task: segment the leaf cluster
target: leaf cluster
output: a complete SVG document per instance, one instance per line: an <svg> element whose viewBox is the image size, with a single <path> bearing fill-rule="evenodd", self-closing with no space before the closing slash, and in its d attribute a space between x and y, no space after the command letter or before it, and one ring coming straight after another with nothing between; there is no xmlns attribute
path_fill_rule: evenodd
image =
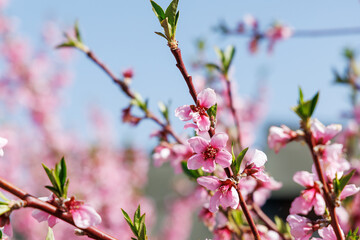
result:
<svg viewBox="0 0 360 240"><path fill-rule="evenodd" d="M218 65L213 63L208 63L206 66L209 68L214 68L224 75L226 78L235 54L235 47L231 45L224 50L221 49L217 47L215 47L215 51L219 59L221 66Z"/></svg>
<svg viewBox="0 0 360 240"><path fill-rule="evenodd" d="M78 21L76 21L74 27L75 37L68 36L70 35L66 33L65 32L65 37L67 41L63 43L56 46L56 48L58 48L71 47L76 48L86 53L89 51L88 47L83 43L80 32L79 27Z"/></svg>
<svg viewBox="0 0 360 240"><path fill-rule="evenodd" d="M358 240L360 239L359 228L359 226L357 229L353 231L352 232L351 228L346 236L346 240Z"/></svg>
<svg viewBox="0 0 360 240"><path fill-rule="evenodd" d="M274 217L275 223L279 232L284 234L288 234L286 235L291 236L290 227L288 223L283 221L280 217L276 216Z"/></svg>
<svg viewBox="0 0 360 240"><path fill-rule="evenodd" d="M304 102L304 98L303 93L301 88L299 88L299 98L298 105L294 107L292 107L292 110L304 121L308 120L312 115L315 109L316 105L318 101L319 96L319 92L316 93L311 100L305 101Z"/></svg>
<svg viewBox="0 0 360 240"><path fill-rule="evenodd" d="M64 157L63 157L60 162L55 165L55 169L51 169L49 168L44 164L42 164L45 171L52 185L53 186L44 186L52 192L59 198L66 199L67 197L67 193L69 184L69 180L67 177L67 170L66 163Z"/></svg>
<svg viewBox="0 0 360 240"><path fill-rule="evenodd" d="M122 209L121 209L125 219L130 227L136 238L133 237L130 239L135 240L147 240L148 238L146 234L145 217L145 213L142 215L141 216L140 209L140 204L135 212L133 220L133 222L127 213Z"/></svg>
<svg viewBox="0 0 360 240"><path fill-rule="evenodd" d="M10 200L5 197L5 195L2 195L4 194L0 192L0 216L5 213L11 211L11 207L10 209L9 204Z"/></svg>
<svg viewBox="0 0 360 240"><path fill-rule="evenodd" d="M179 17L179 11L177 11L178 4L179 0L173 0L169 5L165 11L155 2L151 0L152 9L159 21L161 26L163 27L164 31L163 33L159 32L154 32L157 34L165 38L169 43L173 41L177 41L175 39L177 24Z"/></svg>

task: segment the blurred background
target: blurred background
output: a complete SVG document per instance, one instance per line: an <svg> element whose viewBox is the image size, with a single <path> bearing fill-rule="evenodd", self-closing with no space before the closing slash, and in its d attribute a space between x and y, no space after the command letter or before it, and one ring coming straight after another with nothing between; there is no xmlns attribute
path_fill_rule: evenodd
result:
<svg viewBox="0 0 360 240"><path fill-rule="evenodd" d="M231 0L220 3L216 1L197 0L179 2L180 17L177 32L177 39L190 73L194 71L191 66L197 57L196 43L199 39L204 40L206 59L211 62L216 62L214 46L224 48L231 43L237 48L231 75L236 83L237 92L243 96L255 96L260 85L266 89L266 114L257 131L254 147L267 150L266 138L269 126L274 125L286 124L294 129L298 128L298 117L289 109L297 103L299 85L303 90L307 99L313 96L316 91L320 91L320 99L314 116L326 124L347 122L342 116L344 112L351 109L349 89L334 84L333 69L344 69L345 63L342 52L345 47L359 49L360 35L352 34L340 36L292 38L277 43L273 52L269 55L266 43L260 43L258 52L252 55L248 49L249 38L236 36L224 36L213 30L222 22L235 27L243 18L244 14L251 14L257 18L261 29L266 29L277 20L296 29L310 30L355 27L360 27L359 1L351 0L345 2L321 0L317 1L285 2L280 0L247 2ZM190 104L192 100L165 41L153 32L161 29L148 1L91 1L87 0L67 1L11 0L5 10L6 14L15 17L17 28L35 47L42 44L42 31L44 22L52 21L59 25L60 30L68 30L78 20L84 42L119 76L126 69L133 68L134 76L131 87L145 99L149 99L149 107L156 113L158 101L171 102L170 119L177 132L182 131L183 123L174 117L172 113L176 107L186 104ZM156 145L156 140L149 137L155 126L151 121L144 121L134 128L121 122L121 111L129 104L129 100L107 76L81 53L71 55L72 61L71 68L73 80L64 93L60 117L67 130L76 131L83 140L94 138L89 132L88 109L95 105L105 112L114 127L113 132L118 145L131 145L151 151ZM267 169L274 178L284 184L282 190L274 192L272 200L271 210L280 210L287 214L289 201L302 189L291 181L293 174L297 169L311 170L310 154L303 154L305 148L297 143L293 143L276 155L272 151L268 151L268 162ZM173 190L173 170L168 166L150 169L148 186L145 193L155 199L160 221L163 212L164 196ZM205 228L199 223L190 239L205 239ZM157 0L158 5L164 6L168 4L169 0Z"/></svg>

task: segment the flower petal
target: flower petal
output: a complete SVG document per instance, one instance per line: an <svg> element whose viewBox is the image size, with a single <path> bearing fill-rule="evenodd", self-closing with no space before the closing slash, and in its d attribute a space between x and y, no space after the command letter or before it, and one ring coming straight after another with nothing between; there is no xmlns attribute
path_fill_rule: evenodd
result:
<svg viewBox="0 0 360 240"><path fill-rule="evenodd" d="M195 153L200 153L204 152L209 144L207 140L201 137L197 136L189 139L188 142Z"/></svg>
<svg viewBox="0 0 360 240"><path fill-rule="evenodd" d="M265 153L259 150L255 149L255 151L250 161L249 160L249 164L252 163L254 163L256 167L262 167L265 163L267 161L267 157Z"/></svg>
<svg viewBox="0 0 360 240"><path fill-rule="evenodd" d="M85 229L89 227L100 223L101 222L101 218L100 215L90 206L85 204L75 211L72 212L73 219L76 226L80 228Z"/></svg>
<svg viewBox="0 0 360 240"><path fill-rule="evenodd" d="M208 131L210 128L210 123L211 125L209 117L205 116L206 115L201 115L197 120L196 122L198 127L200 131Z"/></svg>
<svg viewBox="0 0 360 240"><path fill-rule="evenodd" d="M340 195L340 199L343 200L347 197L355 194L360 191L360 187L357 187L353 184L348 184L350 185L346 185Z"/></svg>
<svg viewBox="0 0 360 240"><path fill-rule="evenodd" d="M220 203L219 203L222 197L222 194L218 191L216 192L215 193L215 194L211 197L209 207L209 211L214 213L215 212L219 209L218 207Z"/></svg>
<svg viewBox="0 0 360 240"><path fill-rule="evenodd" d="M210 145L214 147L214 148L218 148L220 150L226 147L227 142L229 137L228 136L226 133L217 133L211 138L210 143Z"/></svg>
<svg viewBox="0 0 360 240"><path fill-rule="evenodd" d="M179 119L183 121L187 121L191 119L192 118L191 115L192 110L191 109L189 105L182 105L184 106L179 106L181 107L176 108L175 112L175 116L179 118Z"/></svg>
<svg viewBox="0 0 360 240"><path fill-rule="evenodd" d="M204 170L202 171L209 172L213 172L215 170L216 164L215 166L215 161L212 159L208 159L204 161L204 164L202 169Z"/></svg>
<svg viewBox="0 0 360 240"><path fill-rule="evenodd" d="M238 196L237 192L234 187L231 187L223 196L220 201L220 204L225 208L230 207L234 209L236 209L238 207L239 203L239 194Z"/></svg>
<svg viewBox="0 0 360 240"><path fill-rule="evenodd" d="M197 179L198 184L199 184L204 187L208 189L209 190L215 191L217 189L221 186L221 182L220 181L217 177L213 176L202 176Z"/></svg>
<svg viewBox="0 0 360 240"><path fill-rule="evenodd" d="M215 162L219 164L223 167L226 168L230 166L232 162L232 156L228 151L224 150L222 151L221 151L217 153L215 158Z"/></svg>
<svg viewBox="0 0 360 240"><path fill-rule="evenodd" d="M194 170L197 169L201 168L205 163L205 162L204 158L202 154L196 154L192 156L188 159L187 165L188 169Z"/></svg>
<svg viewBox="0 0 360 240"><path fill-rule="evenodd" d="M299 171L294 174L293 179L295 182L305 187L310 187L314 186L314 174L306 171Z"/></svg>
<svg viewBox="0 0 360 240"><path fill-rule="evenodd" d="M197 95L198 102L199 100L199 105L202 107L209 108L215 104L216 102L216 94L214 90L210 88L207 88L203 90Z"/></svg>

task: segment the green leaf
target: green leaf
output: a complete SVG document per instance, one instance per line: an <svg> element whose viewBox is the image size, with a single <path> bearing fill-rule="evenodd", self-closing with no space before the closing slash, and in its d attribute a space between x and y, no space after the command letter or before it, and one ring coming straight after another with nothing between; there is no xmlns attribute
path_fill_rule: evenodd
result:
<svg viewBox="0 0 360 240"><path fill-rule="evenodd" d="M47 232L46 240L55 240L54 234L52 228L48 227L48 234Z"/></svg>
<svg viewBox="0 0 360 240"><path fill-rule="evenodd" d="M2 239L3 234L1 229L0 231L0 239Z"/></svg>
<svg viewBox="0 0 360 240"><path fill-rule="evenodd" d="M150 1L152 6L153 11L158 19L160 23L165 19L165 14L163 10L158 4L153 1Z"/></svg>
<svg viewBox="0 0 360 240"><path fill-rule="evenodd" d="M63 43L59 45L56 46L56 48L60 48L71 47L76 47L76 44L72 41L68 41L70 42Z"/></svg>
<svg viewBox="0 0 360 240"><path fill-rule="evenodd" d="M140 217L139 221L140 219L139 224L139 230L138 228L139 238L141 240L145 240L146 233L145 218L145 214L144 214Z"/></svg>
<svg viewBox="0 0 360 240"><path fill-rule="evenodd" d="M195 180L199 177L203 175L203 174L202 170L198 169L199 170L191 170L187 168L187 163L186 161L182 161L181 164L183 171L190 179Z"/></svg>
<svg viewBox="0 0 360 240"><path fill-rule="evenodd" d="M8 200L2 192L0 192L0 198L4 200L5 202L9 202L9 198Z"/></svg>
<svg viewBox="0 0 360 240"><path fill-rule="evenodd" d="M224 56L224 62L223 64L224 74L227 74L233 60L234 54L235 54L235 50L234 46L231 45L227 47L223 54Z"/></svg>
<svg viewBox="0 0 360 240"><path fill-rule="evenodd" d="M279 232L282 233L286 234L286 233L290 235L290 227L288 223L283 221L280 217L276 216L274 217L275 223Z"/></svg>
<svg viewBox="0 0 360 240"><path fill-rule="evenodd" d="M82 42L82 41L79 28L79 23L80 22L76 21L74 27L76 39L80 42Z"/></svg>
<svg viewBox="0 0 360 240"><path fill-rule="evenodd" d="M357 227L356 230L353 231L350 229L346 237L346 240L359 240L360 238L358 231L359 233L359 227Z"/></svg>
<svg viewBox="0 0 360 240"><path fill-rule="evenodd" d="M62 188L64 188L66 182L67 174L67 170L66 163L64 157L62 157L62 158L59 165L60 165L60 168L59 177Z"/></svg>
<svg viewBox="0 0 360 240"><path fill-rule="evenodd" d="M168 40L169 40L173 39L172 28L168 21L168 18L165 18L165 19L161 21L161 25L164 29L164 32Z"/></svg>
<svg viewBox="0 0 360 240"><path fill-rule="evenodd" d="M158 105L159 109L163 116L168 122L169 120L169 107L164 104L163 102L159 102Z"/></svg>
<svg viewBox="0 0 360 240"><path fill-rule="evenodd" d="M219 72L223 71L221 69L221 67L214 63L208 63L205 65L208 69L212 70L210 69L215 69L219 71Z"/></svg>
<svg viewBox="0 0 360 240"><path fill-rule="evenodd" d="M5 213L10 211L11 209L8 205L8 204L4 205L0 205L0 216Z"/></svg>
<svg viewBox="0 0 360 240"><path fill-rule="evenodd" d="M159 32L156 32L154 33L166 39L167 41L167 38L163 33Z"/></svg>
<svg viewBox="0 0 360 240"><path fill-rule="evenodd" d="M242 150L237 157L234 164L234 170L236 171L233 173L237 175L239 173L241 164L244 158L244 157L248 150L248 148L246 148Z"/></svg>
<svg viewBox="0 0 360 240"><path fill-rule="evenodd" d="M239 210L232 210L231 213L231 215L234 221L237 226L242 226L244 224L243 221L243 217L242 219L243 213L243 212Z"/></svg>
<svg viewBox="0 0 360 240"><path fill-rule="evenodd" d="M134 226L132 221L127 213L122 209L121 208L124 217L131 229L135 236L137 236L137 230Z"/></svg>
<svg viewBox="0 0 360 240"><path fill-rule="evenodd" d="M211 117L215 118L213 119L216 120L217 110L217 102L216 104L212 106L207 110L207 113L209 116L211 120Z"/></svg>
<svg viewBox="0 0 360 240"><path fill-rule="evenodd" d="M135 228L137 231L138 232L139 232L140 222L141 218L140 220L141 217L140 212L140 205L138 205L138 207L134 214L134 220L133 220Z"/></svg>
<svg viewBox="0 0 360 240"><path fill-rule="evenodd" d="M46 188L52 192L59 198L63 197L62 196L61 192L56 188L52 186L45 186L45 188Z"/></svg>
<svg viewBox="0 0 360 240"><path fill-rule="evenodd" d="M317 92L317 94L312 98L311 102L309 115L311 115L308 117L311 117L314 111L318 101L319 96L319 92Z"/></svg>
<svg viewBox="0 0 360 240"><path fill-rule="evenodd" d="M225 59L225 57L222 50L220 48L216 47L214 47L215 52L217 55L222 65L224 65Z"/></svg>
<svg viewBox="0 0 360 240"><path fill-rule="evenodd" d="M54 171L50 170L46 165L42 164L43 167L45 171L48 176L51 183L52 183L53 187L59 191L60 191L59 181L56 180L54 173Z"/></svg>
<svg viewBox="0 0 360 240"><path fill-rule="evenodd" d="M344 188L350 180L353 175L354 175L355 171L355 169L353 170L349 173L343 176L339 179L339 188L340 194Z"/></svg>
<svg viewBox="0 0 360 240"><path fill-rule="evenodd" d="M173 27L177 26L175 24L176 20L177 10L179 0L173 0L169 5L165 12L165 18L168 18L168 21L171 26Z"/></svg>
<svg viewBox="0 0 360 240"><path fill-rule="evenodd" d="M343 52L345 59L346 57L349 61L350 60L354 59L355 55L355 51L354 50L349 48L345 48L344 50L344 54Z"/></svg>

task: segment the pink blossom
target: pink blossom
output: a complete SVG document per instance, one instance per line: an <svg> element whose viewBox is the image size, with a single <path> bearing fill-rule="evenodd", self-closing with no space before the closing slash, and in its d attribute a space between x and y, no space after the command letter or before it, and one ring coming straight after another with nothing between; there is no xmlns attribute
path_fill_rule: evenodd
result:
<svg viewBox="0 0 360 240"><path fill-rule="evenodd" d="M8 142L8 140L4 138L0 137L0 156L4 156L4 153L3 148Z"/></svg>
<svg viewBox="0 0 360 240"><path fill-rule="evenodd" d="M268 145L270 149L273 149L276 153L280 152L278 151L297 136L296 132L291 130L291 129L284 125L280 126L282 127L271 126L269 130L268 141Z"/></svg>
<svg viewBox="0 0 360 240"><path fill-rule="evenodd" d="M204 224L206 226L212 231L214 227L216 222L215 215L215 214L208 209L209 208L203 207L200 211L198 216L199 218Z"/></svg>
<svg viewBox="0 0 360 240"><path fill-rule="evenodd" d="M230 207L234 209L238 208L239 202L239 197L237 192L232 181L230 179L222 180L221 180L214 176L204 176L199 178L198 177L197 182L204 187L212 191L215 191L214 195L211 197L209 206L209 210L212 212L216 212L218 209L219 205L221 205L225 208Z"/></svg>
<svg viewBox="0 0 360 240"><path fill-rule="evenodd" d="M265 153L259 150L255 149L255 150L252 157L251 158L246 164L242 174L246 174L247 176L251 176L261 181L268 181L269 179L268 175L264 172L265 169L264 164L266 163L267 159L267 157Z"/></svg>
<svg viewBox="0 0 360 240"><path fill-rule="evenodd" d="M306 215L314 206L314 210L317 215L323 215L325 211L325 207L326 207L324 198L322 196L319 184L315 180L315 175L311 173L304 171L296 172L293 178L294 181L303 186L307 188L301 192L301 195L294 200L291 205L290 212L292 214L302 214Z"/></svg>
<svg viewBox="0 0 360 240"><path fill-rule="evenodd" d="M229 228L225 226L225 227L215 229L214 232L214 236L213 240L231 240L232 238L232 232Z"/></svg>
<svg viewBox="0 0 360 240"><path fill-rule="evenodd" d="M291 27L276 23L278 24L274 24L266 33L266 36L269 40L269 44L268 51L271 52L272 52L273 49L276 42L278 41L287 39L291 37L293 33L293 31Z"/></svg>
<svg viewBox="0 0 360 240"><path fill-rule="evenodd" d="M187 165L189 169L199 169L201 166L204 171L209 172L213 172L215 169L215 162L219 164L223 167L226 168L230 166L232 161L232 155L225 149L228 138L227 134L223 133L217 133L212 137L210 141L198 136L192 138L188 140L189 143L195 154L188 159Z"/></svg>
<svg viewBox="0 0 360 240"><path fill-rule="evenodd" d="M85 229L98 224L101 223L101 218L99 214L94 210L94 208L80 201L76 201L73 196L69 201L65 202L65 204L68 210L72 215L75 225L80 228Z"/></svg>
<svg viewBox="0 0 360 240"><path fill-rule="evenodd" d="M282 183L277 181L271 177L269 177L269 181L257 181L257 185L255 190L254 190L252 194L253 196L253 200L256 204L260 206L264 205L266 201L270 196L272 191L280 189L282 187Z"/></svg>
<svg viewBox="0 0 360 240"><path fill-rule="evenodd" d="M356 187L356 185L354 184L350 184L346 185L340 194L340 200L343 200L349 196L356 194L360 191L360 187Z"/></svg>
<svg viewBox="0 0 360 240"><path fill-rule="evenodd" d="M340 124L332 124L325 127L318 119L314 118L315 119L311 119L311 129L312 135L316 142L316 144L326 144L341 131L342 127Z"/></svg>
<svg viewBox="0 0 360 240"><path fill-rule="evenodd" d="M175 116L180 118L180 120L184 121L188 121L192 119L196 126L200 131L208 131L210 128L210 120L206 110L212 106L216 103L216 94L213 89L207 88L203 90L196 96L198 101L196 106L194 105L186 105L179 107L175 110ZM194 125L193 125L189 125L187 126L194 127Z"/></svg>
<svg viewBox="0 0 360 240"><path fill-rule="evenodd" d="M312 238L312 240L323 240L321 239L328 240L337 240L336 234L335 233L331 225L327 225L329 226L322 228L318 230L318 232L321 237L322 238ZM341 233L344 237L344 234L341 229Z"/></svg>
<svg viewBox="0 0 360 240"><path fill-rule="evenodd" d="M305 217L304 217L297 215L289 215L286 219L290 226L291 235L296 239L294 240L308 240L311 236L313 232L313 227L311 221Z"/></svg>
<svg viewBox="0 0 360 240"><path fill-rule="evenodd" d="M168 161L171 154L171 151L169 147L161 145L160 145L156 147L155 146L154 152L152 156L154 161L154 166L159 167L163 164Z"/></svg>
<svg viewBox="0 0 360 240"><path fill-rule="evenodd" d="M32 217L33 217L39 222L47 221L48 222L48 226L52 228L53 227L55 226L59 219L45 212L35 209L32 213Z"/></svg>

